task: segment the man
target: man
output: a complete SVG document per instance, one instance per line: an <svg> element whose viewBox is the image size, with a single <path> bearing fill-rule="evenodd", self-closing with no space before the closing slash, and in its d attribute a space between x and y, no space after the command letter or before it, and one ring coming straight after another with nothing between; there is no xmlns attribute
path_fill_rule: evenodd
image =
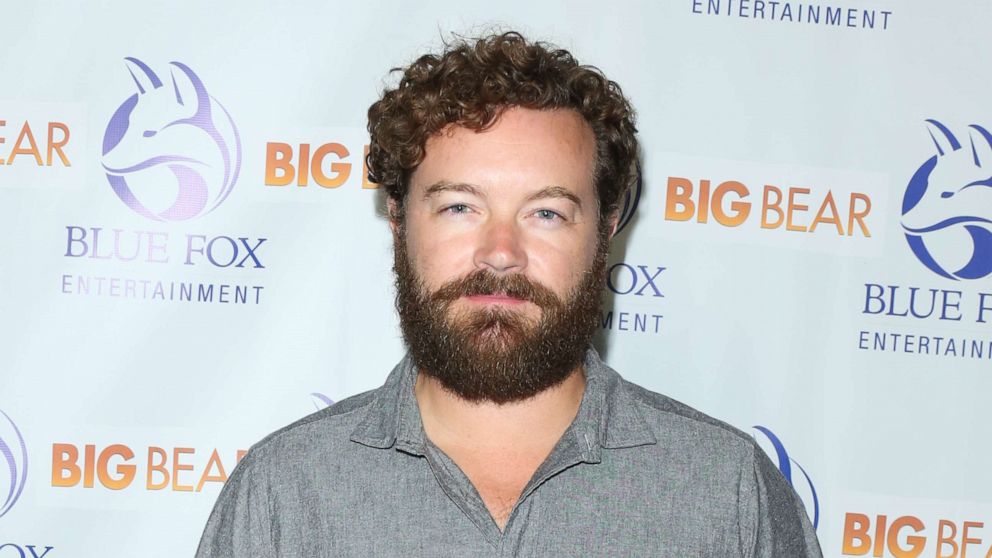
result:
<svg viewBox="0 0 992 558"><path fill-rule="evenodd" d="M618 205L636 176L637 145L632 110L618 86L592 68L580 66L569 53L509 33L450 45L443 54L423 56L404 71L402 81L370 108L369 175L385 189L394 243L398 310L409 355L393 370L383 387L338 403L273 434L252 448L228 481L205 530L197 556L527 556L820 557L814 532L795 493L750 437L681 404L626 382L602 362L590 345L600 307L609 243L617 223Z"/></svg>

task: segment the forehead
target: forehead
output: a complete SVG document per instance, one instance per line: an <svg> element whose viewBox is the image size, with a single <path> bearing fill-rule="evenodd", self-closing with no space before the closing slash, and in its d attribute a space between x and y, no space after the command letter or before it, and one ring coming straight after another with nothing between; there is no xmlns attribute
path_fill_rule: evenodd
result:
<svg viewBox="0 0 992 558"><path fill-rule="evenodd" d="M514 107L506 110L492 127L480 132L453 125L428 140L425 146L425 157L411 177L411 192L420 191L439 181L468 183L485 188L514 186L525 189L559 186L573 190L580 195L592 195L595 153L595 137L589 125L577 112L568 109L538 110Z"/></svg>

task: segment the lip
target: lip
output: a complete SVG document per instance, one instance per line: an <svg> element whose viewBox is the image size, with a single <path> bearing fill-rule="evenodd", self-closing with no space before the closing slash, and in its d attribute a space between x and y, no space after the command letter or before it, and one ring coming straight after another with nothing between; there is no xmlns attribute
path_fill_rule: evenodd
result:
<svg viewBox="0 0 992 558"><path fill-rule="evenodd" d="M486 304L521 305L528 301L513 297L507 295L493 294L486 295L473 295L465 297L469 301L477 303Z"/></svg>

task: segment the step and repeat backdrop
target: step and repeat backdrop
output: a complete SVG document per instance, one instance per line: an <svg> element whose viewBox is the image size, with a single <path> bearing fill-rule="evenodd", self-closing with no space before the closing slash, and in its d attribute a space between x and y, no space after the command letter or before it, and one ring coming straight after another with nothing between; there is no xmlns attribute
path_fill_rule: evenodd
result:
<svg viewBox="0 0 992 558"><path fill-rule="evenodd" d="M404 352L393 307L390 241L381 192L365 178L365 112L398 67L456 35L510 28L564 46L620 83L639 111L643 180L627 201L626 224L615 243L597 347L626 378L692 405L753 435L795 486L829 556L992 558L992 55L987 42L992 8L987 2L687 0L596 2L229 2L18 3L4 6L0 125L0 557L191 556L218 492L244 452L267 433L346 397L377 387Z"/></svg>

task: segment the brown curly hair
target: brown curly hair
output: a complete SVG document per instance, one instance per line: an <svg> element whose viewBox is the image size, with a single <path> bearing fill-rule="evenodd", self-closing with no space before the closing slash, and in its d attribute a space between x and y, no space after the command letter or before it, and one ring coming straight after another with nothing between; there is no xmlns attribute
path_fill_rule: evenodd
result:
<svg viewBox="0 0 992 558"><path fill-rule="evenodd" d="M598 191L601 220L617 209L622 197L637 179L637 143L633 109L617 84L609 80L596 67L580 65L569 52L542 42L530 43L517 32L507 32L470 41L462 39L447 45L442 55L428 54L420 57L407 68L393 68L403 74L397 87L385 90L381 98L370 107L368 114L371 140L367 161L368 179L381 185L401 210L411 174L423 159L426 141L452 123L481 132L493 125L505 109L512 107L539 109L572 109L581 114L594 133L596 140L595 182Z"/></svg>

